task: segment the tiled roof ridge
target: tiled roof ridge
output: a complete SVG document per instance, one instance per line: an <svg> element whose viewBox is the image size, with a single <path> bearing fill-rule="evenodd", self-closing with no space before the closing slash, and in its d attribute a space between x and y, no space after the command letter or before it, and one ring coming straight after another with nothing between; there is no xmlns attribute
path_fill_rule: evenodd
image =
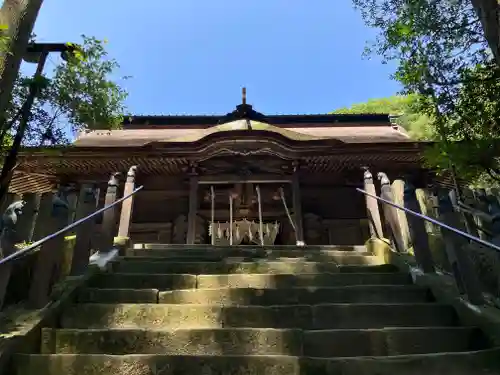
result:
<svg viewBox="0 0 500 375"><path fill-rule="evenodd" d="M363 117L378 116L386 116L388 117L394 115L390 113L379 113L373 112L375 113L284 113L266 114L265 117L315 117L319 116L338 117L350 117L359 116ZM175 118L180 117L223 117L227 115L223 113L219 114L211 113L213 114L189 114L181 113L159 114L147 114L137 114L125 116L125 120L128 118L138 118L142 117L155 118L166 118L171 117Z"/></svg>

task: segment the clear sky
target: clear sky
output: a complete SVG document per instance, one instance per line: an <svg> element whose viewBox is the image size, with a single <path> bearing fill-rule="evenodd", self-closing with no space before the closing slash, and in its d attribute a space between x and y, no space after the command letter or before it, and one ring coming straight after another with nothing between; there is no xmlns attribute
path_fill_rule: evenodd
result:
<svg viewBox="0 0 500 375"><path fill-rule="evenodd" d="M393 67L381 64L379 59L368 59L361 57L366 41L374 38L374 31L365 28L359 15L352 7L350 0L140 0L45 0L35 27L38 40L58 42L79 41L81 34L109 40L108 52L121 63L121 74L133 76L123 85L129 93L127 104L130 114L225 114L241 102L241 87L247 86L248 101L257 110L267 114L285 113L292 114L329 112L337 108L374 98L394 95L399 89L398 84L389 78Z"/></svg>

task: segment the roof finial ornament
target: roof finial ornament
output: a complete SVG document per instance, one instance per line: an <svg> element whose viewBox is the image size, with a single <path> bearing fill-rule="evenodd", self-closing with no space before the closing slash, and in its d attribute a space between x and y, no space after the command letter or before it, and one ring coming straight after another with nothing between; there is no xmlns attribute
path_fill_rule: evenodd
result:
<svg viewBox="0 0 500 375"><path fill-rule="evenodd" d="M242 104L244 105L248 104L246 102L246 87L243 87L242 90Z"/></svg>

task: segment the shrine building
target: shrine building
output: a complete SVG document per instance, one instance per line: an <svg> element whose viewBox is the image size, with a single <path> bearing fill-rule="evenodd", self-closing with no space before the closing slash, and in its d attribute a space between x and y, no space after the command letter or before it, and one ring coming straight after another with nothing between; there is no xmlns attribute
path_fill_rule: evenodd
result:
<svg viewBox="0 0 500 375"><path fill-rule="evenodd" d="M121 172L122 186L130 166L136 166L136 186L145 186L134 198L130 237L134 243L199 244L258 244L293 245L304 242L308 245L362 245L370 236L366 197L354 188L364 187L367 167L377 184L377 173L383 172L392 180L404 175L424 176L429 173L422 168L422 152L426 143L412 141L403 128L391 123L389 115L373 114L272 115L260 113L247 103L244 94L242 104L226 115L178 116L134 116L127 118L121 130L92 131L79 136L71 146L23 150L10 187L10 193L47 192L62 184L96 184L100 189L100 205L104 204L106 185L112 172Z"/></svg>

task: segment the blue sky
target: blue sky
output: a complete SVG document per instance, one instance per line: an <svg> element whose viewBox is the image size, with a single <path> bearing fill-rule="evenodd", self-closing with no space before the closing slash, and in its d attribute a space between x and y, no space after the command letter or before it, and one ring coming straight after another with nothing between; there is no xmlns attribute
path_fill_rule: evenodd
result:
<svg viewBox="0 0 500 375"><path fill-rule="evenodd" d="M374 38L374 31L365 28L360 16L352 7L350 0L256 0L245 1L225 0L153 0L143 1L121 0L45 0L35 27L38 40L58 42L79 41L81 34L109 39L108 52L121 63L121 74L133 76L123 84L128 92L127 106L131 114L222 114L231 111L241 100L241 87L247 86L248 101L255 109L267 114L325 113L341 107L374 98L394 95L399 89L398 84L389 78L393 67L381 64L379 58L366 59L361 56L366 40Z"/></svg>

